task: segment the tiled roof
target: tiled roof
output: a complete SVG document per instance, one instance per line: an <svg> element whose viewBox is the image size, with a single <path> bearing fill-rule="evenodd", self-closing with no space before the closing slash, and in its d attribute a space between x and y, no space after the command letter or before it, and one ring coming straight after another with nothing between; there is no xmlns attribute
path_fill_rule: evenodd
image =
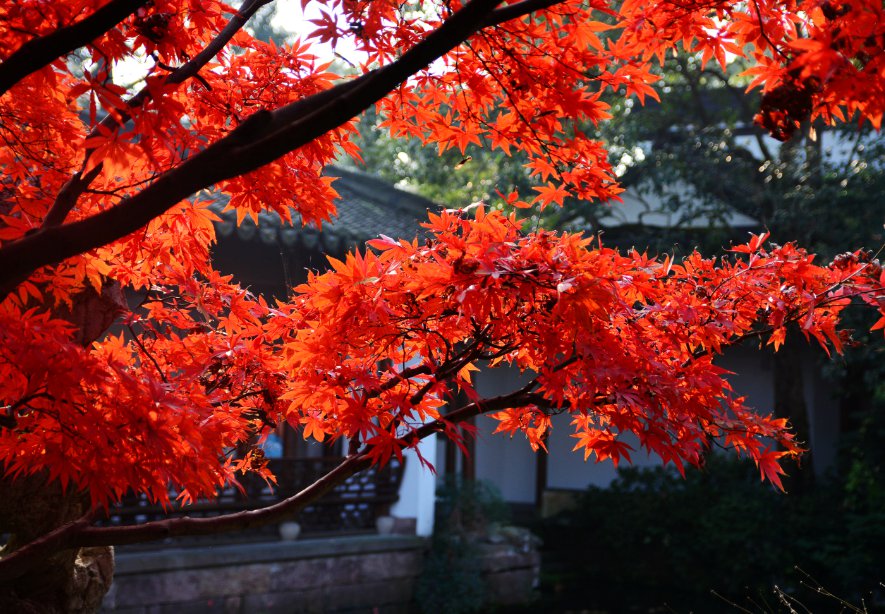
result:
<svg viewBox="0 0 885 614"><path fill-rule="evenodd" d="M334 166L327 169L326 174L340 178L332 184L340 196L336 201L338 216L331 221L323 224L322 232L311 226L302 227L300 215L293 214L293 225L282 222L276 213L260 213L258 226L248 217L237 227L235 210L221 211L226 203L223 197L217 199L214 208L223 220L215 225L220 241L234 233L243 241L259 240L263 243L293 249L302 247L327 253L338 253L383 234L398 238L412 238L421 233L420 223L426 219L428 210L437 211L442 207L424 197L399 189L373 175Z"/></svg>
<svg viewBox="0 0 885 614"><path fill-rule="evenodd" d="M221 212L226 202L226 197L218 195L214 208L224 220L215 226L221 241L235 233L238 240L248 242L257 241L292 251L304 250L334 255L343 253L383 234L396 238L410 239L421 234L420 223L427 219L427 210L438 211L441 206L421 196L402 190L379 178L368 173L331 166L326 169L327 175L338 177L333 186L340 196L336 202L338 216L324 225L322 232L311 226L302 226L300 216L293 214L293 225L282 222L276 213L260 213L258 226L248 217L237 227L235 210ZM711 227L754 228L760 226L757 221L727 207L714 219L703 213L689 211L684 208L674 211L668 209L664 197L642 194L633 188L622 194L623 202L608 207L601 205L597 214L604 229L639 227L702 229Z"/></svg>
<svg viewBox="0 0 885 614"><path fill-rule="evenodd" d="M700 230L714 228L745 229L754 229L761 228L761 222L742 213L723 203L715 213L704 207L692 207L683 205L673 210L667 203L668 198L682 190L681 199L690 200L685 194L689 188L677 182L663 194L642 193L635 188L628 188L621 196L622 202L609 205L602 205L597 213L600 224L603 228L611 228L643 226L648 228Z"/></svg>

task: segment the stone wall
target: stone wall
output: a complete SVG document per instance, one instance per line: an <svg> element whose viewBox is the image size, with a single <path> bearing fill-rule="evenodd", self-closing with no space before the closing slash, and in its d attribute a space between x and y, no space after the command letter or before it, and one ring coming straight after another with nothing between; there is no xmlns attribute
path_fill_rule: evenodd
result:
<svg viewBox="0 0 885 614"><path fill-rule="evenodd" d="M412 599L414 584L422 569L425 539L412 536L384 536L369 535L306 540L194 547L118 553L113 586L104 601L102 611L131 614L241 614L311 612L375 612L379 614L407 612Z"/></svg>
<svg viewBox="0 0 885 614"><path fill-rule="evenodd" d="M539 596L537 591L540 578L541 557L534 545L526 541L525 544L504 543L492 544L480 544L480 551L482 576L486 586L486 598L488 606L522 605L531 603Z"/></svg>
<svg viewBox="0 0 885 614"><path fill-rule="evenodd" d="M328 538L118 552L113 585L102 605L102 612L136 614L260 614L316 612L394 614L414 611L414 587L422 570L427 541L421 537L398 535L364 535ZM490 543L480 544L481 572L486 585L488 606L530 603L535 598L540 569L540 556L527 530L510 529L518 532Z"/></svg>

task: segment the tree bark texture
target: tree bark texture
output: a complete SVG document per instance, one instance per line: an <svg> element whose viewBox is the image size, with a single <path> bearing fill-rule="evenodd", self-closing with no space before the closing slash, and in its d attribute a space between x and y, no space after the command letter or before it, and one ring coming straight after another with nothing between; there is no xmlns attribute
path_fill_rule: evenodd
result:
<svg viewBox="0 0 885 614"><path fill-rule="evenodd" d="M113 576L114 562L112 547L87 547L59 551L49 556L22 576L11 582L0 583L0 611L28 614L85 613L97 611L105 594L110 588ZM0 532L9 533L9 540L3 550L4 554L10 552L55 528L82 516L88 511L90 503L87 494L63 491L57 482L48 482L45 475L0 480Z"/></svg>
<svg viewBox="0 0 885 614"><path fill-rule="evenodd" d="M112 582L114 565L113 548L109 546L64 549L45 557L41 562L13 581L0 583L0 612L43 613L83 613L96 611ZM0 532L10 535L0 555L5 555L59 527L84 516L91 508L88 493L64 490L57 481L48 481L46 474L29 476L5 477L0 480ZM103 335L127 305L119 284L105 284L100 293L89 287L75 297L70 306L56 306L54 315L76 325L74 340L85 347Z"/></svg>

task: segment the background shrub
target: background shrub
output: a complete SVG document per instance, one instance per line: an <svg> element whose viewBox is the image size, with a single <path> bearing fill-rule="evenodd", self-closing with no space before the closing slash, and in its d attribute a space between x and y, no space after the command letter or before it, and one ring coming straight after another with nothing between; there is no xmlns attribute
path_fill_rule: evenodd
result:
<svg viewBox="0 0 885 614"><path fill-rule="evenodd" d="M751 611L780 611L773 602L772 587L779 586L788 594L803 594L801 600L814 611L835 611L836 603L818 601L812 591L801 586L804 571L835 595L876 608L869 595L885 577L885 490L877 467L860 456L853 459L845 480L828 480L798 495L785 495L760 484L758 472L748 464L714 454L703 471L687 471L685 480L673 470L624 468L609 489L591 488L580 497L578 507L546 521L536 528L545 543L545 583L550 609L598 609L614 612L646 612L668 607L676 611L721 611L726 604L711 594L711 590L743 606L757 602Z"/></svg>

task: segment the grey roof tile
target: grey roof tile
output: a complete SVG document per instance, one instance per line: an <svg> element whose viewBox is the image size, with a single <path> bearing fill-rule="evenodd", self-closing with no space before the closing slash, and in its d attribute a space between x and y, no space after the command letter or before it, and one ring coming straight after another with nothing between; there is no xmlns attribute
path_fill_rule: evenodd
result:
<svg viewBox="0 0 885 614"><path fill-rule="evenodd" d="M225 195L217 195L213 209L224 221L215 224L219 238L226 238L235 233L240 240L249 241L257 239L266 244L276 244L290 248L300 244L309 249L316 249L321 245L324 251L334 253L363 243L382 234L394 237L411 239L421 233L420 223L427 219L427 210L438 211L442 206L421 196L399 189L379 178L363 172L332 166L327 168L325 174L339 178L331 186L340 194L336 204L339 214L329 222L323 224L322 232L311 226L302 226L300 216L293 213L293 225L283 222L277 214L265 212L259 214L258 228L248 217L237 227L235 210L222 211L228 201Z"/></svg>

